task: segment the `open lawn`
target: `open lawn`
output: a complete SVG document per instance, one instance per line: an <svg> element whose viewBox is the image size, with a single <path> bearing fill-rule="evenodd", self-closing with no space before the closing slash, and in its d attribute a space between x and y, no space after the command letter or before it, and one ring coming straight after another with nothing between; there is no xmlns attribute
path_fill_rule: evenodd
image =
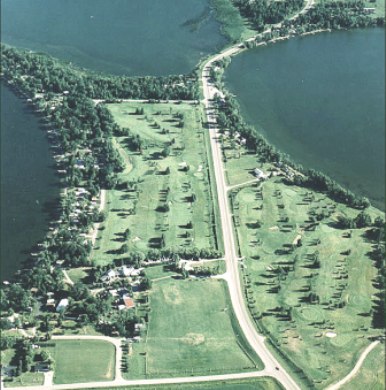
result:
<svg viewBox="0 0 386 390"><path fill-rule="evenodd" d="M66 340L60 341L56 340L43 347L51 354L55 362L54 383L56 384L77 383L95 381L109 381L114 379L115 375L115 349L114 345L106 341L88 340Z"/></svg>
<svg viewBox="0 0 386 390"><path fill-rule="evenodd" d="M119 178L120 182L136 182L135 188L128 190L124 185L107 193L107 218L103 224L93 254L95 264L106 264L125 255L119 251L123 244L127 244L128 250L146 252L151 248L157 250L174 247L191 248L216 248L215 231L211 198L209 190L208 167L206 149L199 107L185 103L178 104L166 103L151 104L150 103L129 103L109 104L108 107L119 126L131 129L131 134L141 136L142 152L138 153L128 146L127 136L115 137L116 146L124 161L126 168ZM130 235L126 240L123 234L126 229L130 229ZM144 110L144 114L135 114L136 110ZM165 148L169 149L166 154L162 155Z"/></svg>
<svg viewBox="0 0 386 390"><path fill-rule="evenodd" d="M12 379L14 380L10 381L6 380L4 383L5 387L8 388L23 386L39 386L43 385L44 381L44 374L40 373L25 372L27 373L23 373L18 377Z"/></svg>
<svg viewBox="0 0 386 390"><path fill-rule="evenodd" d="M385 349L384 345L379 344L376 348L374 348L366 358L362 366L357 374L353 378L353 379L341 387L341 390L355 390L359 389L384 390L385 388Z"/></svg>
<svg viewBox="0 0 386 390"><path fill-rule="evenodd" d="M232 314L223 282L218 280L196 278L198 279L164 279L154 283L150 295L151 311L149 315L149 322L147 335L145 340L138 344L134 344L133 352L129 358L129 378L166 376L173 375L200 375L213 373L238 372L249 369L255 369L255 364L252 359L258 360L251 355L247 356L243 349L243 341L236 335L240 332L233 324Z"/></svg>
<svg viewBox="0 0 386 390"><path fill-rule="evenodd" d="M267 377L263 377L261 378L240 380L228 381L218 381L202 383L183 384L167 385L148 386L134 387L117 387L105 388L105 390L119 390L117 389L126 390L174 390L220 390L224 389L231 390L281 390L282 388L274 379ZM91 390L95 389L87 389Z"/></svg>
<svg viewBox="0 0 386 390"><path fill-rule="evenodd" d="M363 237L364 229L355 229L351 231L338 229L335 224L338 215L356 216L359 212L332 201L322 194L298 187L285 185L279 177L273 177L261 184L251 186L233 192L232 201L234 217L241 254L245 258L244 280L248 304L255 317L262 316L258 326L270 334L272 339L306 374L319 389L344 377L353 367L363 349L370 343L368 337L381 334L380 330L371 329L371 317L372 297L377 291L371 283L377 272L368 255L372 248L370 243ZM382 213L372 207L368 212L373 218ZM298 247L295 242L300 239Z"/></svg>

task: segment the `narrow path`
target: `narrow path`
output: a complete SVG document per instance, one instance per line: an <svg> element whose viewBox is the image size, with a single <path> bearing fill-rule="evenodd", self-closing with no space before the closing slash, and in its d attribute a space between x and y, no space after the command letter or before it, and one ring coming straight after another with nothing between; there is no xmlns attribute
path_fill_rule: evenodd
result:
<svg viewBox="0 0 386 390"><path fill-rule="evenodd" d="M65 283L69 284L70 286L74 285L74 283L70 277L69 276L66 270L62 269L63 274Z"/></svg>
<svg viewBox="0 0 386 390"><path fill-rule="evenodd" d="M326 390L336 390L340 388L343 385L348 382L357 374L361 367L364 361L367 356L379 343L379 341L375 341L369 345L362 353L356 364L351 372L341 380L335 384L329 386Z"/></svg>
<svg viewBox="0 0 386 390"><path fill-rule="evenodd" d="M227 184L226 189L228 191L232 190L236 188L247 186L251 184L258 183L259 181L259 179L257 178L250 180L249 181L238 184L233 185L229 186Z"/></svg>
<svg viewBox="0 0 386 390"><path fill-rule="evenodd" d="M159 103L166 104L164 103L180 104L184 103L191 104L195 104L200 103L196 100L166 100L146 99L117 99L117 103L122 102L144 103ZM105 99L92 99L95 104L103 103L107 100Z"/></svg>
<svg viewBox="0 0 386 390"><path fill-rule="evenodd" d="M102 189L100 193L100 204L98 210L100 212L104 209L106 201L106 190ZM95 224L94 223L93 232L91 238L92 246L96 245L95 244L99 229L101 223L99 222Z"/></svg>

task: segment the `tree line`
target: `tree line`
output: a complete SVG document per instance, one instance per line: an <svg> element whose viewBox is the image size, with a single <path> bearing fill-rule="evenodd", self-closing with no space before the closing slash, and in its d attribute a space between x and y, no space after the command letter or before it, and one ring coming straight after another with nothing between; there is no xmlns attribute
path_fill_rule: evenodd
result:
<svg viewBox="0 0 386 390"><path fill-rule="evenodd" d="M285 17L301 9L304 3L303 0L268 1L266 0L233 0L234 5L239 9L241 15L249 20L252 26L252 28L260 32L263 31L266 24L275 24L283 21Z"/></svg>
<svg viewBox="0 0 386 390"><path fill-rule="evenodd" d="M41 53L35 53L14 48L1 44L1 63L3 76L7 79L11 79L30 96L34 96L38 93L62 93L67 90L71 95L80 95L87 96L92 99L153 99L194 100L198 99L199 93L197 85L197 76L194 72L189 75L176 75L161 77L134 77L107 75L81 69Z"/></svg>
<svg viewBox="0 0 386 390"><path fill-rule="evenodd" d="M304 0L290 0L269 2L265 0L233 0L233 2L239 10L241 15L249 21L253 29L262 32L266 25L283 22L281 27L278 30L281 36L287 35L290 29L295 29L297 33L301 33L321 29L338 29L359 28L384 25L384 18L371 16L365 10L365 2L361 0L333 1L327 1L319 2L311 8L305 13L301 14L296 18L292 20L285 20L285 17L297 12L301 9L304 4Z"/></svg>
<svg viewBox="0 0 386 390"><path fill-rule="evenodd" d="M234 97L226 94L225 99L216 98L218 111L217 121L220 128L229 131L231 137L238 131L246 141L246 147L255 153L262 162L272 162L286 170L286 165L293 168L301 174L295 174L292 179L287 179L287 184L293 184L313 189L317 191L325 192L331 198L339 202L355 208L361 209L369 207L370 203L368 199L358 195L344 188L325 174L321 172L311 169L307 169L300 165L295 163L289 159L287 155L277 150L274 146L270 145L264 137L259 133L257 129L245 122L241 115L238 103Z"/></svg>

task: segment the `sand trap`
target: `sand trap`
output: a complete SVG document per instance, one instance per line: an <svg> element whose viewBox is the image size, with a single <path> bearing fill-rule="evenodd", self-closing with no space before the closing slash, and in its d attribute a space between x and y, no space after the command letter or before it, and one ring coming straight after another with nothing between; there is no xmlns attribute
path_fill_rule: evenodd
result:
<svg viewBox="0 0 386 390"><path fill-rule="evenodd" d="M329 338L333 338L337 336L338 335L334 332L326 332L325 336Z"/></svg>
<svg viewBox="0 0 386 390"><path fill-rule="evenodd" d="M133 238L132 241L132 242L136 242L142 240L137 236Z"/></svg>
<svg viewBox="0 0 386 390"><path fill-rule="evenodd" d="M269 230L271 231L275 231L279 230L279 227L277 226L272 226L274 227L270 227Z"/></svg>

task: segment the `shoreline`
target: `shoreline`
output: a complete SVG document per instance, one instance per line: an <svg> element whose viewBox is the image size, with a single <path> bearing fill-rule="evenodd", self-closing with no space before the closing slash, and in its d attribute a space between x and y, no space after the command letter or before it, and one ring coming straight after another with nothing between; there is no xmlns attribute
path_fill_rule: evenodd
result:
<svg viewBox="0 0 386 390"><path fill-rule="evenodd" d="M266 135L260 130L256 122L248 119L244 121L253 127L260 136L266 141L267 145L271 146L276 150L284 155L286 162L292 165L296 170L299 165L303 166L303 172L311 169L322 173L332 181L336 183L345 189L350 191L358 196L365 197L370 200L371 206L383 212L386 210L385 199L379 198L379 194L375 195L365 191L360 190L361 183L360 182L352 184L335 177L333 174L327 173L324 168L317 168L309 164L304 165L293 155L291 155L284 151L274 143L267 140ZM267 47L272 44L278 43L292 39L307 37L311 35L315 35L321 33L332 33L346 31L355 31L359 29L346 29L342 30L324 29L319 29L303 33L301 34L289 34L282 37L278 37L268 40L259 42L250 47L240 47L229 55L230 58L260 47ZM230 90L228 85L226 85L225 77L226 67L225 68L221 80L221 88L226 94L234 96L239 108L245 111L241 106L240 97L232 92ZM240 114L242 118L246 117L245 112ZM384 27L371 27L371 29L378 28L384 29ZM249 39L255 42L256 37ZM367 29L363 28L363 30L369 30Z"/></svg>

